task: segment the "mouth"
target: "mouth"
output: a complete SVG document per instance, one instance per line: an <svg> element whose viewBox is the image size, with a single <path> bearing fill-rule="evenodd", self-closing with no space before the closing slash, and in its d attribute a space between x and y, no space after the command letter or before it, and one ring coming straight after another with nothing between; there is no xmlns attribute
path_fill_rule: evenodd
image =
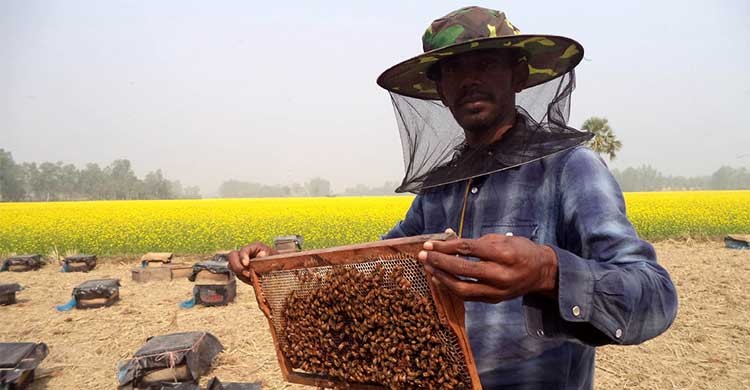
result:
<svg viewBox="0 0 750 390"><path fill-rule="evenodd" d="M472 92L465 95L458 101L458 105L465 105L482 102L490 100L490 96L486 94L477 92Z"/></svg>

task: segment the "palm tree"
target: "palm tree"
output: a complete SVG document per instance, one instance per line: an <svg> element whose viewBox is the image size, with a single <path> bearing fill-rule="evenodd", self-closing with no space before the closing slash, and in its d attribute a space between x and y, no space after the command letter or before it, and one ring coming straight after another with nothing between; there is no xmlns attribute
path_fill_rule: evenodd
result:
<svg viewBox="0 0 750 390"><path fill-rule="evenodd" d="M615 159L617 153L622 148L622 144L615 135L606 118L595 117L591 117L584 122L581 129L595 134L593 138L587 142L587 146L596 152L601 155L607 154L610 161Z"/></svg>

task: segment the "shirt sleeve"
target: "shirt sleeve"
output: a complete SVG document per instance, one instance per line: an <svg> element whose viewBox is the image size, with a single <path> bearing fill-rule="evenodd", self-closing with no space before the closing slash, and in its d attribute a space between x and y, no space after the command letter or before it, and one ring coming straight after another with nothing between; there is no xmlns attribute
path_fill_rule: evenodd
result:
<svg viewBox="0 0 750 390"><path fill-rule="evenodd" d="M546 298L533 296L524 297L526 323L530 334L539 337L560 337L575 340L589 345L618 344L637 344L659 335L669 327L676 316L677 298L675 288L666 270L657 263L654 248L647 242L639 238L627 217L622 192L603 161L588 148L579 148L570 153L560 172L559 187L561 216L558 226L558 246L552 246L558 257L558 302Z"/></svg>
<svg viewBox="0 0 750 390"><path fill-rule="evenodd" d="M404 219L400 221L387 233L381 236L381 239L390 239L418 235L423 233L424 227L423 208L422 210L423 200L423 195L417 195L413 201Z"/></svg>

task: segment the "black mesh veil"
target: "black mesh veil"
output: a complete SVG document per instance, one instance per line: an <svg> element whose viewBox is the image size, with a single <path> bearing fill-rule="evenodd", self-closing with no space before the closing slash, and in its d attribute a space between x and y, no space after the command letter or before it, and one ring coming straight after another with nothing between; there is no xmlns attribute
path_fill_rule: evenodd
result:
<svg viewBox="0 0 750 390"><path fill-rule="evenodd" d="M500 140L490 145L479 147L469 147L465 142L464 131L455 120L449 109L439 101L413 98L391 92L391 98L396 115L402 143L406 171L404 179L396 191L417 193L422 190L495 172L530 162L575 147L590 139L592 135L567 126L570 109L570 97L575 85L574 71L547 82L524 90L516 95L517 120L515 125L503 135Z"/></svg>

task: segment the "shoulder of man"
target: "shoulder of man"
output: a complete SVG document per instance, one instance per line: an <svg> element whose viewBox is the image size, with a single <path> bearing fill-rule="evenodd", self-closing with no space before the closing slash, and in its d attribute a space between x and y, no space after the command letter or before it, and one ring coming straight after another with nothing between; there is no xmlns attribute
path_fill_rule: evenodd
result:
<svg viewBox="0 0 750 390"><path fill-rule="evenodd" d="M600 168L609 169L606 163L598 154L588 147L580 145L544 158L543 162L547 167L547 169L552 169L559 172L567 166L571 164L578 166L580 165L593 166Z"/></svg>

